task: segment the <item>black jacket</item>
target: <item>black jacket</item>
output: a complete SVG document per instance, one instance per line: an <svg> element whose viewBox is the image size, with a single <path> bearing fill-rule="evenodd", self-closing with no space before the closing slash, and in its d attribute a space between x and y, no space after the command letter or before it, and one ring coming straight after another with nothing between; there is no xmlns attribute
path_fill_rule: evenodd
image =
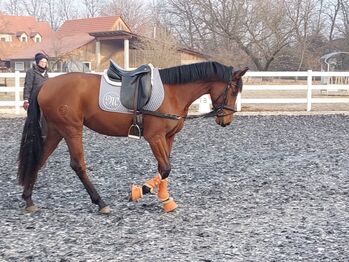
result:
<svg viewBox="0 0 349 262"><path fill-rule="evenodd" d="M24 100L29 100L31 96L31 95L38 87L42 85L42 84L48 77L48 75L47 70L44 70L40 68L39 69L37 65L33 65L33 67L29 69L26 73L25 81L24 85L23 96Z"/></svg>

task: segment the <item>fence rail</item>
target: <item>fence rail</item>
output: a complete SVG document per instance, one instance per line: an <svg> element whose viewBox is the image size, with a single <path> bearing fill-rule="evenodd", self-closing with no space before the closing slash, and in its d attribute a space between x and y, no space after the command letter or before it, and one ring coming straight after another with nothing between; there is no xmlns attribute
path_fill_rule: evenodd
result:
<svg viewBox="0 0 349 262"><path fill-rule="evenodd" d="M349 91L349 85L347 80L349 79L349 72L321 72L309 70L308 71L296 72L284 71L286 72L248 72L244 77L249 79L258 78L277 78L286 77L301 78L306 79L306 84L278 85L260 85L244 84L244 91L289 91L306 90L306 96L302 98L243 98L240 93L237 98L237 110L241 111L243 104L302 104L306 105L306 110L311 112L312 104L319 103L327 104L328 103L349 103L349 98L343 97L342 98L334 97L314 98L312 91L315 90L324 90L328 91L333 90L345 90ZM23 89L21 82L25 77L25 73L21 73L17 71L14 73L0 73L0 79L12 79L15 86L0 86L0 93L15 93L15 98L11 100L5 101L0 100L0 107L14 107L16 115L20 113L23 102L20 95ZM211 101L209 96L206 95L193 102L199 105L199 111L204 112L210 110L211 105ZM343 84L333 84L333 81L329 81L328 85L320 84L315 84L314 78L320 78L342 77L346 79L346 81L342 81ZM50 73L49 76L53 77L64 73Z"/></svg>

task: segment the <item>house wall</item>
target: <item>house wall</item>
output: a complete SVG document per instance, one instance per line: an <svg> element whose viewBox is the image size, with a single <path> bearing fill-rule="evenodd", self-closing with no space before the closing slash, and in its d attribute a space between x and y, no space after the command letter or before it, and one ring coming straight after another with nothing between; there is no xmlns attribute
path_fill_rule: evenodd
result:
<svg viewBox="0 0 349 262"><path fill-rule="evenodd" d="M90 63L92 71L97 71L96 50L96 41L91 41L91 42L73 51L68 53L63 56L55 58L50 58L51 70L54 71L62 71L62 62L71 59L83 62ZM100 43L100 48L101 52L100 57L100 72L109 67L110 59L117 63L120 67L124 67L124 39L115 39L113 40L102 40ZM133 68L137 67L145 63L150 63L145 58L144 51L138 49L130 48L129 61L129 66ZM182 51L178 53L178 57L180 61L177 62L181 64L186 64L198 62L207 60L200 56L188 53ZM20 62L24 62L24 71L28 70L32 66L33 60L21 60ZM10 67L14 69L16 60L13 60ZM56 64L58 66L53 67L52 64Z"/></svg>
<svg viewBox="0 0 349 262"><path fill-rule="evenodd" d="M111 59L119 65L119 66L124 67L124 41L125 40L122 39L118 40L105 40L101 41L101 64L100 68L102 68L106 69L109 65L109 60Z"/></svg>
<svg viewBox="0 0 349 262"><path fill-rule="evenodd" d="M32 67L33 61L34 63L34 58L31 60L22 60L24 59L20 60L11 60L10 63L10 71L12 72L16 71L15 68L15 64L18 63L24 63L24 67L23 70L18 70L21 72L25 72Z"/></svg>
<svg viewBox="0 0 349 262"><path fill-rule="evenodd" d="M108 68L110 59L113 59L116 63L122 67L124 66L123 45L123 40L102 40L100 46L101 53L100 56L100 72ZM78 60L84 62L91 62L91 71L96 71L97 67L96 52L96 41L93 41L68 54L61 58L64 60L73 59Z"/></svg>
<svg viewBox="0 0 349 262"><path fill-rule="evenodd" d="M184 52L180 52L181 65L182 64L188 64L202 62L208 60L204 58L204 57L197 55Z"/></svg>

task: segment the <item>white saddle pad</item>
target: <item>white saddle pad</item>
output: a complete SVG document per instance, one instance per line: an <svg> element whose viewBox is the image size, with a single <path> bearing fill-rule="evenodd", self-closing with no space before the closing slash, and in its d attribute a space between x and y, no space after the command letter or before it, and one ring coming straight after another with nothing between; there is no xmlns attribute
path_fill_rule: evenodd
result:
<svg viewBox="0 0 349 262"><path fill-rule="evenodd" d="M105 70L101 78L99 98L99 105L102 110L111 112L124 113L132 113L134 112L126 108L121 104L120 99L121 82L114 82L110 81L107 75ZM164 90L163 86L158 69L153 67L152 78L152 91L151 96L148 103L144 107L144 109L152 111L156 111L161 105L164 99Z"/></svg>

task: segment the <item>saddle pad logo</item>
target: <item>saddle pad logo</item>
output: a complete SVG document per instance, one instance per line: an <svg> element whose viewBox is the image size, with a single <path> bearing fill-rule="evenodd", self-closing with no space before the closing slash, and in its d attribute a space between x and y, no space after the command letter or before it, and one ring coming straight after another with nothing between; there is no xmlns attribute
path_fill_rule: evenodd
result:
<svg viewBox="0 0 349 262"><path fill-rule="evenodd" d="M110 110L117 109L121 104L119 96L117 92L108 92L106 93L105 93L102 99L103 107Z"/></svg>

